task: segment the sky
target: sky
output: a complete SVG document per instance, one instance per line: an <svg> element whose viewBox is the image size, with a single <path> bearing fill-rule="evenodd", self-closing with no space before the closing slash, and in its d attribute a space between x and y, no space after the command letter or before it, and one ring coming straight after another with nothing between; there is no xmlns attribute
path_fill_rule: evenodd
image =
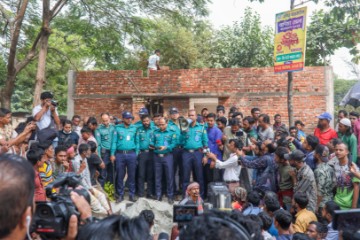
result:
<svg viewBox="0 0 360 240"><path fill-rule="evenodd" d="M275 16L276 14L290 9L290 0L266 0L262 3L256 2L251 2L248 0L212 0L212 2L209 6L210 13L209 17L215 28L219 28L224 25L231 25L235 21L240 21L246 7L250 7L261 15L262 25L268 25L273 27L275 24ZM347 49L343 48L335 52L334 56L331 57L331 60L334 72L341 78L348 79L354 78L344 60L350 61L351 57ZM297 7L298 8L305 6L308 8L308 14L307 21L309 24L311 13L324 7L320 0L318 5L311 1ZM302 2L306 2L306 0L296 0L295 5Z"/></svg>

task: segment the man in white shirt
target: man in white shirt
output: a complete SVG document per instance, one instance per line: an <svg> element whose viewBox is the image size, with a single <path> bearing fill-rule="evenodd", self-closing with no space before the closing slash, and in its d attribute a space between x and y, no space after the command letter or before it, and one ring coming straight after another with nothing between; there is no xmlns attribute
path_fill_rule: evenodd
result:
<svg viewBox="0 0 360 240"><path fill-rule="evenodd" d="M241 155L242 151L243 144L240 140L236 139L231 139L228 144L228 148L230 151L230 156L227 160L223 161L217 159L216 155L212 153L207 153L207 157L208 157L213 161L215 162L215 167L219 169L225 169L224 173L223 178L227 185L231 194L234 196L235 188L240 186L239 185L239 177L241 169L241 167L238 163L238 155Z"/></svg>
<svg viewBox="0 0 360 240"><path fill-rule="evenodd" d="M48 127L49 126L51 122L51 118L53 117L54 121L57 126L60 126L60 119L58 115L58 113L56 109L56 102L52 101L53 99L53 94L49 92L43 92L40 97L41 100L41 104L34 107L32 111L32 116L33 116L39 130L41 130Z"/></svg>
<svg viewBox="0 0 360 240"><path fill-rule="evenodd" d="M92 211L96 213L107 214L112 214L112 212L109 204L104 193L98 190L92 186L91 181L91 177L89 168L87 160L91 154L90 146L87 144L79 144L79 153L72 162L74 172L82 177L81 184L85 189L89 191L90 194L91 206Z"/></svg>
<svg viewBox="0 0 360 240"><path fill-rule="evenodd" d="M148 62L148 77L149 75L150 70L160 70L159 62L160 60L160 50L155 50L154 54L149 57Z"/></svg>

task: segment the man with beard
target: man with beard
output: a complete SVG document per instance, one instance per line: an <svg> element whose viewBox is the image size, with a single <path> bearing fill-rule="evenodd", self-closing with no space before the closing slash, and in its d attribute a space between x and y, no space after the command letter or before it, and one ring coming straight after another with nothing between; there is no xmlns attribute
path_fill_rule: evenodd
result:
<svg viewBox="0 0 360 240"><path fill-rule="evenodd" d="M248 116L243 119L243 130L247 135L246 140L244 144L243 151L247 154L245 155L254 156L253 149L254 149L254 145L257 141L258 140L258 136L256 131L253 127L255 123L255 119L252 117Z"/></svg>
<svg viewBox="0 0 360 240"><path fill-rule="evenodd" d="M294 185L294 193L301 192L305 192L309 200L309 204L307 206L308 209L315 212L316 208L317 196L316 182L314 174L310 167L305 163L305 154L299 150L295 150L290 154L284 154L284 158L289 161L290 165L296 169L296 171L292 170L289 170L289 173L293 181Z"/></svg>
<svg viewBox="0 0 360 240"><path fill-rule="evenodd" d="M149 115L141 115L142 126L137 128L137 137L139 145L138 166L138 180L137 184L138 188L138 197L144 197L144 185L146 179L147 185L147 198L153 198L154 180L154 169L153 152L150 148L149 150L151 138L153 134L154 128L152 128L150 123L151 121Z"/></svg>
<svg viewBox="0 0 360 240"><path fill-rule="evenodd" d="M186 190L186 194L185 198L181 201L180 201L179 205L196 205L198 209L198 214L202 214L204 211L204 203L200 195L200 186L197 182L193 182L188 185Z"/></svg>
<svg viewBox="0 0 360 240"><path fill-rule="evenodd" d="M174 189L174 193L178 193L181 194L183 179L183 173L182 154L183 150L182 149L182 144L180 141L180 136L181 134L179 122L178 120L180 115L178 110L176 107L172 107L169 112L170 114L170 119L168 122L168 127L176 133L176 136L177 142L172 152L174 165L173 164L174 176L174 183L173 185Z"/></svg>
<svg viewBox="0 0 360 240"><path fill-rule="evenodd" d="M335 138L339 137L338 136L335 130L330 127L330 122L332 119L332 118L331 114L325 112L318 116L319 121L318 122L317 128L315 129L314 134L319 139L320 143L320 144L325 145L332 139Z"/></svg>

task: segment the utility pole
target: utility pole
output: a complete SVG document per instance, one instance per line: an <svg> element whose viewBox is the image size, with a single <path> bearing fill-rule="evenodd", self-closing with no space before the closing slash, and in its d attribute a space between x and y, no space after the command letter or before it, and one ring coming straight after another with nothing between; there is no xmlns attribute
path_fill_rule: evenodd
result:
<svg viewBox="0 0 360 240"><path fill-rule="evenodd" d="M293 110L292 100L293 96L293 72L288 72L288 81L287 98L288 112L289 122L289 126L293 126L294 123ZM293 10L294 8L295 0L290 0L290 10Z"/></svg>

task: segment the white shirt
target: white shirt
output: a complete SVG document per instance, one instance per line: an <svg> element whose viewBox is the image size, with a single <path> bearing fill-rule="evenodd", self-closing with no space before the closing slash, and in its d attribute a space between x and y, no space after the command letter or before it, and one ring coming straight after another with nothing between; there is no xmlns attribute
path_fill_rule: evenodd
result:
<svg viewBox="0 0 360 240"><path fill-rule="evenodd" d="M219 169L225 169L223 177L224 181L239 181L239 177L241 169L241 167L242 166L238 165L238 157L235 153L231 153L230 156L230 158L223 162L219 160L216 160L216 164L215 167Z"/></svg>
<svg viewBox="0 0 360 240"><path fill-rule="evenodd" d="M81 160L86 162L86 167L80 174L81 178L82 176L81 184L83 187L87 189L87 190L92 189L91 178L89 169L87 159L82 159L80 155L78 154L73 161L72 159L73 169L75 173L79 171L81 163Z"/></svg>
<svg viewBox="0 0 360 240"><path fill-rule="evenodd" d="M148 68L153 70L157 70L157 66L156 63L160 61L160 57L158 55L154 54L155 55L151 55L148 60Z"/></svg>
<svg viewBox="0 0 360 240"><path fill-rule="evenodd" d="M38 128L41 130L48 127L50 125L51 121L51 110L49 109L48 111L43 114L40 120L36 122ZM37 113L38 113L42 110L42 106L40 105L38 105L34 107L32 111L32 116L35 117ZM55 109L57 116L58 114L57 109Z"/></svg>

